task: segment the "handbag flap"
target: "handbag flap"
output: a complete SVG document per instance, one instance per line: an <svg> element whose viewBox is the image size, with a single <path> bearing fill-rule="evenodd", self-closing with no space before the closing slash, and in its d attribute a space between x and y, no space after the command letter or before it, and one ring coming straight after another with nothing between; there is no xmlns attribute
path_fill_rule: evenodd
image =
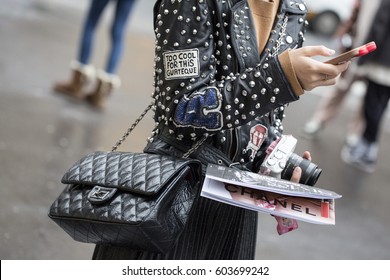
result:
<svg viewBox="0 0 390 280"><path fill-rule="evenodd" d="M187 166L191 166L193 171L194 181L200 181L201 165L198 160L173 157L165 155L144 153L120 152L107 152L97 151L87 155L75 163L64 175L61 182L65 184L92 185L112 188L116 188L145 195L152 195L156 193L179 172Z"/></svg>

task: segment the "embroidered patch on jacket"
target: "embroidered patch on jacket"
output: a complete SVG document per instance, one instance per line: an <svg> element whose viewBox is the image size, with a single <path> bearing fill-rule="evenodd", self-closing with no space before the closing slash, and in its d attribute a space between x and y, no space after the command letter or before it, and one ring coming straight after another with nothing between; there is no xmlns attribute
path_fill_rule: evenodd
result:
<svg viewBox="0 0 390 280"><path fill-rule="evenodd" d="M196 92L192 94L188 97L186 96L181 99L178 104L176 109L174 118L175 122L178 126L190 126L198 128L203 128L209 130L216 130L222 128L222 114L221 110L222 102L222 96L218 89L214 87L207 87L202 91Z"/></svg>
<svg viewBox="0 0 390 280"><path fill-rule="evenodd" d="M251 153L250 158L254 158L257 152L260 148L262 144L267 136L267 131L268 131L267 127L263 126L264 125L257 124L250 129L250 141L249 141L246 149L251 151Z"/></svg>
<svg viewBox="0 0 390 280"><path fill-rule="evenodd" d="M164 66L165 70L165 77L167 80L174 79L183 79L193 77L199 77L199 65L200 67L199 58L199 49L186 49L188 50L172 51L163 53Z"/></svg>

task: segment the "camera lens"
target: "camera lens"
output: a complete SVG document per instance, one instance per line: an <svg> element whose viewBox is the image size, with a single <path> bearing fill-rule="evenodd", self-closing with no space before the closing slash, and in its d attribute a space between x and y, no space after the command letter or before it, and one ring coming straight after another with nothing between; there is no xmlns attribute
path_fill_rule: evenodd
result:
<svg viewBox="0 0 390 280"><path fill-rule="evenodd" d="M302 170L302 173L301 178L299 183L312 186L316 183L322 171L317 165L310 161L301 157L298 155L294 153L292 153L286 164L286 166L283 170L281 174L281 178L283 179L290 180L293 172L294 168L299 166Z"/></svg>

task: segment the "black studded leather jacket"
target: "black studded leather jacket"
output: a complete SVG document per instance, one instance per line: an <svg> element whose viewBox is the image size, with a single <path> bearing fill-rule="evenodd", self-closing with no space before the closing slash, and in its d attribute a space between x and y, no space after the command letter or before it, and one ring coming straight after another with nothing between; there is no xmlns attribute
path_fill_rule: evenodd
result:
<svg viewBox="0 0 390 280"><path fill-rule="evenodd" d="M154 93L156 126L144 151L180 156L205 137L205 142L190 156L200 159L206 166L207 162L227 165L234 164L256 172L264 158L267 147L283 132L282 122L285 107L290 102L295 101L299 98L293 91L281 67L278 57L284 50L300 47L304 39L305 18L306 8L301 0L281 1L276 20L264 52L259 53L251 12L246 0L157 0L154 9L154 25L156 39Z"/></svg>

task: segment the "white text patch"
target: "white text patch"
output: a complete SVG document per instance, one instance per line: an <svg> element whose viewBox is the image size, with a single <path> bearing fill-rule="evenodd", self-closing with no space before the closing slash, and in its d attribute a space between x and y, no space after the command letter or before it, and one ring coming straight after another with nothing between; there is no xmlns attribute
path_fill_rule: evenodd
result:
<svg viewBox="0 0 390 280"><path fill-rule="evenodd" d="M165 72L165 77L167 80L172 79L179 79L193 77L199 77L199 49L187 49L189 50L172 51L163 53Z"/></svg>

